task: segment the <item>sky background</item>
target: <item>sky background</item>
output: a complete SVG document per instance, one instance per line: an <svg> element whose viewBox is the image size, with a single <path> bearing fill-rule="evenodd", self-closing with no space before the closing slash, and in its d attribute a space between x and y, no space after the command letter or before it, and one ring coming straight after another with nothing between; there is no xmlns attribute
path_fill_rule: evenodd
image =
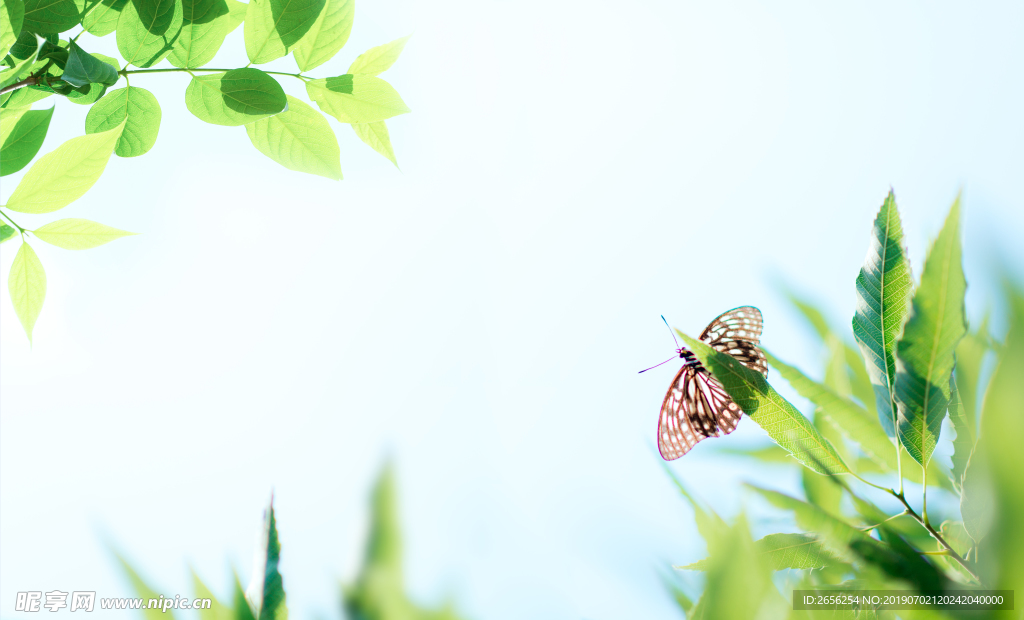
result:
<svg viewBox="0 0 1024 620"><path fill-rule="evenodd" d="M658 409L677 364L636 375L673 353L661 316L695 337L714 316L737 305L756 304L765 316L764 346L819 377L824 353L780 292L783 281L819 303L847 334L872 221L890 186L896 191L915 275L957 192L963 191L968 310L974 320L997 301L989 272L999 259L1024 266L1024 79L1024 5L1014 2L688 2L359 0L351 42L313 76L339 76L367 48L414 33L400 61L382 77L394 85L414 112L388 121L401 172L333 120L346 180L338 182L286 170L253 149L243 129L205 125L184 108L185 75L153 75L132 80L158 95L164 120L155 149L139 159L113 158L95 188L60 213L15 218L31 228L62 217L83 217L142 234L77 254L33 241L48 274L47 298L30 348L5 291L0 309L0 615L11 617L17 590L96 590L101 597L130 594L109 550L116 546L164 594L191 594L190 565L223 596L233 566L247 583L262 509L273 489L283 550L281 566L292 618L338 618L338 581L352 578L362 556L370 485L388 457L397 464L409 590L426 604L452 596L465 615L475 619L678 617L657 576L660 570L704 557L690 511L671 485L654 447ZM728 515L747 505L741 480L794 490L797 470L767 468L716 453L716 446L762 445L768 437L747 419L733 436L704 443L669 467L698 495ZM43 152L82 132L87 108L60 101ZM230 36L212 66L245 65L241 28ZM4 290L17 242L0 247L0 281ZM115 41L83 36L88 51L111 53ZM9 196L21 174L3 178L0 202ZM786 525L768 519L755 522L761 534ZM299 82L281 77L287 93L303 95ZM294 72L290 57L271 67Z"/></svg>

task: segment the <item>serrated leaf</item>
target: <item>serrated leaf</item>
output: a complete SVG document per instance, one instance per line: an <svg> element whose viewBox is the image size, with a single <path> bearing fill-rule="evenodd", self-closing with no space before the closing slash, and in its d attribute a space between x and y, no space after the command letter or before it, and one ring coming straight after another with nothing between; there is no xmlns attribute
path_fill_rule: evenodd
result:
<svg viewBox="0 0 1024 620"><path fill-rule="evenodd" d="M114 32L117 26L120 14L128 0L87 0L85 12L82 18L82 24L84 29L95 36L102 37Z"/></svg>
<svg viewBox="0 0 1024 620"><path fill-rule="evenodd" d="M122 58L129 64L142 68L150 67L160 62L171 52L173 45L180 33L183 22L183 13L181 0L132 0L125 5L120 14L116 31L117 47Z"/></svg>
<svg viewBox="0 0 1024 620"><path fill-rule="evenodd" d="M248 5L244 25L244 37L247 55L253 64L263 64L284 56L290 52L306 35L317 20L325 5L325 0L251 0Z"/></svg>
<svg viewBox="0 0 1024 620"><path fill-rule="evenodd" d="M251 143L265 155L287 168L292 170L314 174L338 181L343 177L340 166L340 150L334 133L324 116L298 98L288 96L288 107L286 111L245 125Z"/></svg>
<svg viewBox="0 0 1024 620"><path fill-rule="evenodd" d="M123 124L124 128L114 150L117 155L123 157L135 157L148 152L154 145L158 135L162 113L156 97L150 91L137 87L128 86L109 93L93 106L86 117L85 128L87 135L106 131Z"/></svg>
<svg viewBox="0 0 1024 620"><path fill-rule="evenodd" d="M47 213L63 208L83 195L100 177L123 129L122 125L105 132L73 138L37 161L25 174L11 196L6 206L10 210L26 213Z"/></svg>
<svg viewBox="0 0 1024 620"><path fill-rule="evenodd" d="M0 223L0 243L5 242L11 238L16 234L16 230L12 227L5 224Z"/></svg>
<svg viewBox="0 0 1024 620"><path fill-rule="evenodd" d="M722 384L729 395L743 410L747 415L766 431L771 438L807 467L821 474L851 473L848 466L844 463L832 445L824 439L812 423L770 386L761 374L742 365L730 355L718 352L702 342L691 338L682 332L678 332L701 362Z"/></svg>
<svg viewBox="0 0 1024 620"><path fill-rule="evenodd" d="M36 156L45 138L53 111L52 107L46 110L26 111L15 118L9 130L5 127L1 132L3 140L0 149L0 176L5 176L21 170ZM6 112L0 121L0 125L5 124L8 120Z"/></svg>
<svg viewBox="0 0 1024 620"><path fill-rule="evenodd" d="M201 67L212 60L222 45L226 36L241 24L244 18L247 5L237 0L183 0L184 21L180 35L176 40L168 60L174 66L185 68Z"/></svg>
<svg viewBox="0 0 1024 620"><path fill-rule="evenodd" d="M942 536L953 548L953 550L962 556L966 554L973 544L971 539L964 527L963 523L958 521L946 520L940 526L939 531Z"/></svg>
<svg viewBox="0 0 1024 620"><path fill-rule="evenodd" d="M22 29L36 33L45 34L59 33L69 30L79 24L81 14L84 8L84 0L24 0L24 15Z"/></svg>
<svg viewBox="0 0 1024 620"><path fill-rule="evenodd" d="M349 68L347 74L378 75L390 68L399 57L411 35L407 35L383 45L372 48L359 56Z"/></svg>
<svg viewBox="0 0 1024 620"><path fill-rule="evenodd" d="M23 24L25 8L23 0L4 0L0 5L0 58L6 56L10 48L17 40L20 34Z"/></svg>
<svg viewBox="0 0 1024 620"><path fill-rule="evenodd" d="M114 553L130 583L136 597L143 599L147 601L150 599L158 599L161 595L152 588L127 561L119 554ZM151 608L144 604L141 609L143 616L146 620L158 620L161 618L170 618L174 620L175 617L173 609L169 609L166 614L160 607Z"/></svg>
<svg viewBox="0 0 1024 620"><path fill-rule="evenodd" d="M95 248L122 237L137 234L117 229L85 219L75 218L68 218L52 222L32 231L35 236L43 241L62 248L72 250L81 250Z"/></svg>
<svg viewBox="0 0 1024 620"><path fill-rule="evenodd" d="M955 374L950 376L950 398L948 408L948 413L955 435L953 442L952 469L950 473L950 479L957 493L961 492L963 477L968 462L975 445L975 430L972 423L968 419L956 385Z"/></svg>
<svg viewBox="0 0 1024 620"><path fill-rule="evenodd" d="M369 123L384 120L410 111L390 84L373 76L347 74L338 77L313 80L306 83L307 94L324 111L344 123Z"/></svg>
<svg viewBox="0 0 1024 620"><path fill-rule="evenodd" d="M903 239L903 233L894 194L891 190L875 219L868 255L856 281L857 307L853 320L854 336L860 346L874 390L876 407L880 421L888 435L895 436L896 410L893 394L895 383L895 345L908 315L913 282Z"/></svg>
<svg viewBox="0 0 1024 620"><path fill-rule="evenodd" d="M12 264L9 276L9 294L16 313L31 343L34 326L41 311L45 299L46 289L46 277L44 269L36 254L28 244L23 242Z"/></svg>
<svg viewBox="0 0 1024 620"><path fill-rule="evenodd" d="M81 87L93 83L110 86L118 82L119 76L116 68L98 59L82 50L76 43L71 42L69 46L69 53L62 79L75 87Z"/></svg>
<svg viewBox="0 0 1024 620"><path fill-rule="evenodd" d="M389 132L384 121L369 123L355 123L351 125L355 133L363 142L388 159L398 168L397 162L390 139Z"/></svg>
<svg viewBox="0 0 1024 620"><path fill-rule="evenodd" d="M842 563L836 556L826 549L816 537L803 534L782 533L768 535L754 543L756 552L767 564L772 571L791 569L815 569ZM689 570L707 570L709 558L679 568Z"/></svg>
<svg viewBox="0 0 1024 620"><path fill-rule="evenodd" d="M949 400L949 380L953 370L955 349L966 331L964 304L966 285L962 267L959 222L959 197L952 206L944 225L928 254L919 286L913 297L910 315L896 349L896 364L897 370L894 395L898 406L898 430L900 441L918 463L926 466L936 445Z"/></svg>
<svg viewBox="0 0 1024 620"><path fill-rule="evenodd" d="M287 98L281 86L270 76L256 68L243 68L225 72L194 77L186 90L186 107L199 119L212 124L231 126L245 125L285 110L287 106Z"/></svg>
<svg viewBox="0 0 1024 620"><path fill-rule="evenodd" d="M354 0L326 0L326 4L309 30L294 48L293 53L300 71L307 72L331 59L343 48L349 37L353 23L354 11Z"/></svg>
<svg viewBox="0 0 1024 620"><path fill-rule="evenodd" d="M256 552L252 581L246 591L246 595L253 608L253 614L257 620L287 620L287 612L282 577L278 569L281 547L278 537L272 499L264 515L264 519L260 537L260 542Z"/></svg>

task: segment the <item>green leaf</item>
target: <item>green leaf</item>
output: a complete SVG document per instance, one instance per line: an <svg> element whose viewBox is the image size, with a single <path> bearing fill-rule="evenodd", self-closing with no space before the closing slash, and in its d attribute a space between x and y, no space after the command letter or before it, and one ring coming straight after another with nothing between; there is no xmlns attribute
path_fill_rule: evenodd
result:
<svg viewBox="0 0 1024 620"><path fill-rule="evenodd" d="M40 34L28 31L23 29L16 41L12 46L9 51L11 58L16 61L22 61L37 53L42 44L49 43L53 45L57 44L59 40L59 36L55 33L45 34ZM41 45L38 39L43 37L44 41ZM6 59L4 59L4 64L12 64Z"/></svg>
<svg viewBox="0 0 1024 620"><path fill-rule="evenodd" d="M87 5L82 20L83 28L91 34L100 37L105 36L115 31L122 11L128 0L87 0Z"/></svg>
<svg viewBox="0 0 1024 620"><path fill-rule="evenodd" d="M54 221L32 231L34 235L43 241L62 248L72 250L83 250L97 247L122 237L137 234L117 229L85 219L71 218Z"/></svg>
<svg viewBox="0 0 1024 620"><path fill-rule="evenodd" d="M175 66L185 68L201 67L212 60L222 45L226 36L241 24L244 18L247 5L237 0L183 0L184 18L181 34L176 40L168 60Z"/></svg>
<svg viewBox="0 0 1024 620"><path fill-rule="evenodd" d="M788 569L815 569L841 563L837 557L825 548L817 538L804 534L770 534L754 543L756 552L767 564L772 571ZM705 559L698 562L676 568L690 570L707 570L709 559Z"/></svg>
<svg viewBox="0 0 1024 620"><path fill-rule="evenodd" d="M844 463L832 445L824 439L810 421L771 387L760 373L744 366L730 355L718 352L702 342L691 338L682 332L678 332L701 362L721 383L730 396L773 440L792 454L804 465L821 474L851 473L848 466Z"/></svg>
<svg viewBox="0 0 1024 620"><path fill-rule="evenodd" d="M928 254L920 284L913 298L910 316L896 347L897 370L894 394L898 407L900 441L918 463L927 465L936 444L949 400L949 381L953 370L956 347L966 331L964 304L966 285L962 268L959 223L959 197L952 207L943 228Z"/></svg>
<svg viewBox="0 0 1024 620"><path fill-rule="evenodd" d="M155 96L147 90L137 87L128 86L109 93L93 106L86 117L85 128L87 134L94 134L110 130L123 124L124 128L114 150L117 155L123 157L135 157L148 152L154 145L158 135L161 118L161 109Z"/></svg>
<svg viewBox="0 0 1024 620"><path fill-rule="evenodd" d="M47 41L36 35L31 35L35 38L36 47L24 59L19 61L12 67L0 72L0 88L5 88L16 83L29 74L32 66L35 62L39 52ZM14 51L12 48L12 56Z"/></svg>
<svg viewBox="0 0 1024 620"><path fill-rule="evenodd" d="M216 598L210 589L200 578L196 572L192 570L193 583L194 587L194 598L204 599L208 599L212 602L209 608L200 608L196 610L200 620L233 620L234 618L231 607L227 606ZM237 577L235 582L237 585Z"/></svg>
<svg viewBox="0 0 1024 620"><path fill-rule="evenodd" d="M347 42L352 28L354 13L354 0L326 0L326 4L309 30L294 48L293 53L300 71L306 72L331 59Z"/></svg>
<svg viewBox="0 0 1024 620"><path fill-rule="evenodd" d="M745 521L742 517L721 538L709 559L706 584L701 601L703 617L720 619L767 617L785 617L787 605L773 585L766 559L760 555L750 535Z"/></svg>
<svg viewBox="0 0 1024 620"><path fill-rule="evenodd" d="M343 123L367 123L384 120L410 111L390 84L373 76L347 74L338 77L313 80L306 83L307 94L323 110Z"/></svg>
<svg viewBox="0 0 1024 620"><path fill-rule="evenodd" d="M790 453L776 444L773 443L759 447L749 449L743 448L736 448L729 446L718 446L714 453L733 456L744 456L753 458L764 463L783 464L792 464L796 463Z"/></svg>
<svg viewBox="0 0 1024 620"><path fill-rule="evenodd" d="M874 390L876 406L880 420L888 435L895 436L896 410L893 398L896 372L895 357L895 343L902 330L908 314L913 282L904 244L902 228L893 191L890 191L879 212L872 229L872 242L856 283L858 302L853 321L853 333L860 346Z"/></svg>
<svg viewBox="0 0 1024 620"><path fill-rule="evenodd" d="M150 599L158 599L161 595L155 591L121 555L115 553L116 556L131 584L135 596L146 601ZM173 608L166 613L160 608L150 608L143 604L141 610L145 620L158 620L162 618L169 618L174 619Z"/></svg>
<svg viewBox="0 0 1024 620"><path fill-rule="evenodd" d="M9 294L17 316L22 324L31 343L33 329L43 305L46 292L46 277L44 269L36 254L28 244L23 242L13 261L9 276Z"/></svg>
<svg viewBox="0 0 1024 620"><path fill-rule="evenodd" d="M81 87L92 83L96 83L110 86L118 82L119 76L116 68L83 51L76 43L71 42L69 46L69 54L62 79L76 87Z"/></svg>
<svg viewBox="0 0 1024 620"><path fill-rule="evenodd" d="M968 462L975 445L975 429L967 417L955 379L955 375L950 376L950 398L948 408L948 412L955 434L953 441L952 469L950 473L951 482L958 494L961 490L963 477Z"/></svg>
<svg viewBox="0 0 1024 620"><path fill-rule="evenodd" d="M311 29L325 6L325 0L251 0L248 5L244 25L244 37L247 55L253 64L263 64L284 56L296 46Z"/></svg>
<svg viewBox="0 0 1024 620"><path fill-rule="evenodd" d="M84 2L73 0L24 0L24 16L22 28L28 31L41 34L59 33L69 30L79 24L81 14L84 8Z"/></svg>
<svg viewBox="0 0 1024 620"><path fill-rule="evenodd" d="M243 68L220 73L197 76L193 78L186 90L186 107L199 119L212 124L231 126L245 125L283 111L287 108L287 98L281 86L270 76L256 68Z"/></svg>
<svg viewBox="0 0 1024 620"><path fill-rule="evenodd" d="M25 8L23 0L4 0L0 5L0 58L6 56L10 48L17 40L22 28L24 17Z"/></svg>
<svg viewBox="0 0 1024 620"><path fill-rule="evenodd" d="M0 117L0 146L5 142L14 129L17 123L23 115L31 109L28 105L27 107L8 108Z"/></svg>
<svg viewBox="0 0 1024 620"><path fill-rule="evenodd" d="M150 67L160 62L171 52L173 45L180 33L183 21L183 12L181 0L133 0L126 4L121 12L116 31L117 46L120 54L128 64L143 68Z"/></svg>
<svg viewBox="0 0 1024 620"><path fill-rule="evenodd" d="M355 123L351 125L356 134L363 142L388 159L398 168L398 164L391 143L388 129L384 121L369 123Z"/></svg>
<svg viewBox="0 0 1024 620"><path fill-rule="evenodd" d="M0 243L5 242L11 238L16 234L16 230L12 227L5 224L0 223Z"/></svg>
<svg viewBox="0 0 1024 620"><path fill-rule="evenodd" d="M245 592L242 588L237 575L234 576L233 599L233 620L257 620L253 613L250 603Z"/></svg>
<svg viewBox="0 0 1024 620"><path fill-rule="evenodd" d="M706 507L688 492L686 488L675 474L664 462L663 465L666 473L674 483L679 491L691 506L694 512L694 517L699 533L711 549L728 528L723 519L709 507Z"/></svg>
<svg viewBox="0 0 1024 620"><path fill-rule="evenodd" d="M123 124L105 132L73 138L37 161L25 174L11 196L6 206L10 210L26 213L47 213L61 209L80 197L96 182L102 173L123 129Z"/></svg>
<svg viewBox="0 0 1024 620"><path fill-rule="evenodd" d="M376 76L390 68L399 57L411 35L407 35L386 44L372 48L358 57L349 68L348 74L372 75Z"/></svg>
<svg viewBox="0 0 1024 620"><path fill-rule="evenodd" d="M942 536L953 548L953 550L962 556L966 554L973 544L971 538L967 533L962 522L949 520L945 520L941 525L939 531Z"/></svg>
<svg viewBox="0 0 1024 620"><path fill-rule="evenodd" d="M26 111L15 119L10 129L4 127L0 134L4 138L0 147L0 176L5 176L21 170L35 157L41 147L46 135L53 111L52 107L46 110L32 111ZM6 113L0 122L0 126L7 124L8 119Z"/></svg>
<svg viewBox="0 0 1024 620"><path fill-rule="evenodd" d="M101 84L97 84L93 83L76 89L72 91L66 96L68 101L80 105L90 105L101 98L106 93L107 87Z"/></svg>
<svg viewBox="0 0 1024 620"><path fill-rule="evenodd" d="M286 620L287 612L282 577L278 569L280 558L280 544L277 531L272 498L270 504L264 515L264 520L251 583L246 591L246 595L252 606L256 620Z"/></svg>
<svg viewBox="0 0 1024 620"><path fill-rule="evenodd" d="M321 176L338 181L343 177L340 166L340 150L334 133L324 116L299 99L288 96L288 107L286 111L246 125L246 131L253 145L262 153L289 169Z"/></svg>

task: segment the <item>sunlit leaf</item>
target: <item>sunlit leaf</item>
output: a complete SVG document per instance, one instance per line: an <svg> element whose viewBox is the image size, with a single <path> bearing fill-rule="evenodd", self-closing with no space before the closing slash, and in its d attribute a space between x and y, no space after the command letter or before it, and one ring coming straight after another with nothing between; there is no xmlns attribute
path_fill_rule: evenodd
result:
<svg viewBox="0 0 1024 620"><path fill-rule="evenodd" d="M159 599L161 595L145 582L145 581L133 567L121 556L121 555L115 554L130 583L136 597L144 599L146 602L150 599ZM158 620L162 618L168 618L174 620L175 616L173 609L169 609L165 612L160 608L150 608L144 604L141 609L142 614L145 620Z"/></svg>
<svg viewBox="0 0 1024 620"><path fill-rule="evenodd" d="M849 468L841 459L832 445L824 439L810 421L771 387L759 372L747 368L730 355L718 352L702 342L678 332L701 362L721 383L730 396L752 420L764 429L773 440L796 457L804 465L821 474L850 473Z"/></svg>
<svg viewBox="0 0 1024 620"><path fill-rule="evenodd" d="M292 50L307 34L318 18L325 5L325 0L249 0L244 26L244 36L246 51L250 61L254 64L263 64L284 56Z"/></svg>
<svg viewBox="0 0 1024 620"><path fill-rule="evenodd" d="M37 58L38 53L46 42L43 38L33 34L23 33L28 35L33 38L35 46L27 56L17 62L11 67L0 72L0 88L5 88L18 82L29 74L31 69ZM12 48L10 56L14 57L14 51Z"/></svg>
<svg viewBox="0 0 1024 620"><path fill-rule="evenodd" d="M32 111L27 110L17 115L4 113L0 119L0 126L4 126L2 132L2 146L0 146L0 176L5 176L21 170L36 156L45 138L54 108L44 110Z"/></svg>
<svg viewBox="0 0 1024 620"><path fill-rule="evenodd" d="M340 165L340 150L334 133L324 116L301 100L288 96L288 109L284 112L258 120L245 126L252 144L261 152L288 169L314 174L339 181L342 177Z"/></svg>
<svg viewBox="0 0 1024 620"><path fill-rule="evenodd" d="M11 196L6 206L10 210L27 213L46 213L61 209L85 194L100 177L120 136L123 124L105 132L78 137L66 142L52 152L40 158L25 174Z"/></svg>
<svg viewBox="0 0 1024 620"><path fill-rule="evenodd" d="M201 67L213 60L224 41L225 37L241 24L248 5L237 0L183 0L183 25L180 33L167 60L176 67L188 68Z"/></svg>
<svg viewBox="0 0 1024 620"><path fill-rule="evenodd" d="M114 228L85 219L75 218L68 218L52 222L32 231L35 236L48 243L68 250L81 250L94 248L119 238L136 234Z"/></svg>
<svg viewBox="0 0 1024 620"><path fill-rule="evenodd" d="M81 14L84 8L84 1L68 0L24 0L24 13L22 29L36 33L59 33L69 30L79 24Z"/></svg>
<svg viewBox="0 0 1024 620"><path fill-rule="evenodd" d="M344 46L348 39L352 28L354 13L354 0L326 0L326 4L309 30L294 48L294 56L300 71L307 72L329 60Z"/></svg>
<svg viewBox="0 0 1024 620"><path fill-rule="evenodd" d="M220 73L195 76L186 89L186 107L199 119L212 124L231 126L241 126L283 111L287 105L287 98L279 83L266 73L254 68L243 68Z"/></svg>
<svg viewBox="0 0 1024 620"><path fill-rule="evenodd" d="M46 292L46 277L44 269L36 254L28 244L23 242L12 264L9 276L9 294L16 313L31 343L33 329L43 305Z"/></svg>
<svg viewBox="0 0 1024 620"><path fill-rule="evenodd" d="M107 131L123 124L124 128L113 151L120 157L135 157L148 152L155 144L158 134L162 115L160 106L155 96L148 90L130 85L124 88L111 91L93 106L86 117L85 128L87 135Z"/></svg>
<svg viewBox="0 0 1024 620"><path fill-rule="evenodd" d="M171 52L173 44L178 37L183 23L183 12L181 0L132 0L125 5L120 14L116 32L117 46L120 54L127 63L143 68L150 67L160 62Z"/></svg>
<svg viewBox="0 0 1024 620"><path fill-rule="evenodd" d="M388 159L397 167L397 162L390 139L389 131L384 121L369 123L354 123L351 126L356 134L363 142Z"/></svg>
<svg viewBox="0 0 1024 620"><path fill-rule="evenodd" d="M959 198L954 202L943 228L928 254L919 286L913 298L910 316L896 347L897 370L894 395L898 404L899 440L918 464L927 465L936 444L949 400L949 388L956 347L966 331L964 304L966 285L962 268L959 220Z"/></svg>
<svg viewBox="0 0 1024 620"><path fill-rule="evenodd" d="M128 0L87 0L86 10L82 18L82 24L84 29L95 36L102 37L114 32L117 26L120 14Z"/></svg>
<svg viewBox="0 0 1024 620"><path fill-rule="evenodd" d="M23 0L4 0L0 5L0 58L6 56L10 48L18 38L22 28L24 17L25 8Z"/></svg>
<svg viewBox="0 0 1024 620"><path fill-rule="evenodd" d="M895 436L896 408L893 398L896 372L895 357L895 345L908 315L913 284L909 263L904 245L903 232L893 192L889 192L874 222L868 255L856 281L858 302L853 321L853 333L860 346L874 390L877 411L883 427L890 436Z"/></svg>
<svg viewBox="0 0 1024 620"><path fill-rule="evenodd" d="M407 35L383 45L372 48L359 56L349 68L347 74L378 75L390 68L399 57L411 35Z"/></svg>
<svg viewBox="0 0 1024 620"><path fill-rule="evenodd" d="M369 123L384 120L410 111L393 87L382 79L366 75L353 75L347 74L338 77L313 80L306 83L307 95L324 111L344 123Z"/></svg>

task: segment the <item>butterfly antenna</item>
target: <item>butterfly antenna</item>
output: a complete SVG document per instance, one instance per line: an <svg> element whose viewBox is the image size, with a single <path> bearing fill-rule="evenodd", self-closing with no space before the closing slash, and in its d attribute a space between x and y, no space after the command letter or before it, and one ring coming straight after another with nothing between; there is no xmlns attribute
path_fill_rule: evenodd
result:
<svg viewBox="0 0 1024 620"><path fill-rule="evenodd" d="M667 321L663 315L661 317L666 326L669 330L675 342L677 350L681 348L674 332L667 322Z"/></svg>
<svg viewBox="0 0 1024 620"><path fill-rule="evenodd" d="M639 374L660 366L671 361L677 357L674 355L668 359L663 362L649 368L639 371L638 375Z"/></svg>

